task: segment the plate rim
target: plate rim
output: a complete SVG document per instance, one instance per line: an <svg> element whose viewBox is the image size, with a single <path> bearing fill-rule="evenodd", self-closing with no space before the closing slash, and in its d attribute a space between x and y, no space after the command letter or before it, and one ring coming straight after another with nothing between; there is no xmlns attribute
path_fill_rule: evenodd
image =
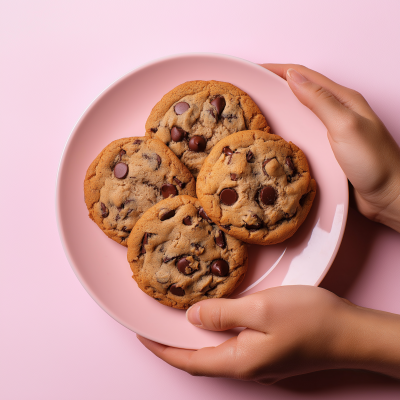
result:
<svg viewBox="0 0 400 400"><path fill-rule="evenodd" d="M76 134L86 117L106 93L110 91L128 77L155 64L180 58L195 57L214 57L232 61L240 62L248 66L259 69L269 73L271 78L286 82L285 80L260 65L239 57L229 55L220 53L202 52L189 52L187 53L179 53L158 58L142 64L119 77L104 89L93 99L82 113L73 127L65 143L60 159L58 167L55 189L55 201L56 223L58 232L64 253L70 266L78 280L85 290L96 303L99 306L112 318L131 331L154 341L158 342L159 339L152 338L150 334L140 332L140 329L133 329L121 320L92 290L87 284L81 275L78 269L72 261L72 258L67 247L65 234L61 221L60 192L61 188L60 184L64 165L69 148ZM342 224L337 243L329 261L318 279L312 286L318 286L326 276L334 261L341 245L347 223L349 203L349 191L347 184ZM347 181L346 176L342 170L342 177ZM188 347L182 346L182 348L190 348Z"/></svg>

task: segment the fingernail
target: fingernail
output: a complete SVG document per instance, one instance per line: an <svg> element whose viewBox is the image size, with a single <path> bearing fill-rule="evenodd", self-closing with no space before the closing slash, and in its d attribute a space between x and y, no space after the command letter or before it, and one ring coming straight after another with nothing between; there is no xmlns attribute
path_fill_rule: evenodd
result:
<svg viewBox="0 0 400 400"><path fill-rule="evenodd" d="M192 306L187 310L186 315L187 320L192 324L196 326L201 326L202 324L200 318L200 305L195 304L195 305Z"/></svg>
<svg viewBox="0 0 400 400"><path fill-rule="evenodd" d="M291 68L287 70L287 77L293 81L298 84L301 84L308 81L308 79L306 78L301 74L295 70Z"/></svg>

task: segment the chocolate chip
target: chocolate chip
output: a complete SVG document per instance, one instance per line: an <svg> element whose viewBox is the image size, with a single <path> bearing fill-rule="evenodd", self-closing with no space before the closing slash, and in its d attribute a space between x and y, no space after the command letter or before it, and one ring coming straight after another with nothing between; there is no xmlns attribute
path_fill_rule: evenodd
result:
<svg viewBox="0 0 400 400"><path fill-rule="evenodd" d="M230 176L232 181L237 181L237 179L238 179L236 174L231 173Z"/></svg>
<svg viewBox="0 0 400 400"><path fill-rule="evenodd" d="M227 224L229 225L220 225L221 227L227 230L230 230L231 225Z"/></svg>
<svg viewBox="0 0 400 400"><path fill-rule="evenodd" d="M268 159L266 159L262 164L262 170L265 176L266 174L268 177L268 174L265 169L266 164L272 160L272 158Z"/></svg>
<svg viewBox="0 0 400 400"><path fill-rule="evenodd" d="M206 146L206 140L201 136L193 136L190 140L188 144L190 150L197 152L201 152L205 150Z"/></svg>
<svg viewBox="0 0 400 400"><path fill-rule="evenodd" d="M224 147L223 150L224 154L227 155L232 155L233 153L233 151L228 147Z"/></svg>
<svg viewBox="0 0 400 400"><path fill-rule="evenodd" d="M107 207L106 207L104 203L101 203L101 209L102 217L105 218L109 215L109 211Z"/></svg>
<svg viewBox="0 0 400 400"><path fill-rule="evenodd" d="M256 224L250 225L246 223L245 226L246 229L250 231L256 231L262 228L263 226L263 221L256 215L252 215L259 221Z"/></svg>
<svg viewBox="0 0 400 400"><path fill-rule="evenodd" d="M229 273L229 265L225 260L219 259L218 260L214 260L211 265L211 270L212 274L220 277L227 276Z"/></svg>
<svg viewBox="0 0 400 400"><path fill-rule="evenodd" d="M226 246L226 244L224 232L223 232L219 230L218 232L218 236L215 237L215 241L218 247L225 248Z"/></svg>
<svg viewBox="0 0 400 400"><path fill-rule="evenodd" d="M182 189L186 186L186 183L182 183L178 178L174 177L173 179L176 184Z"/></svg>
<svg viewBox="0 0 400 400"><path fill-rule="evenodd" d="M286 157L285 162L286 165L290 168L291 172L291 174L293 173L295 168L292 161L291 157Z"/></svg>
<svg viewBox="0 0 400 400"><path fill-rule="evenodd" d="M174 108L176 114L179 115L180 115L187 111L190 107L188 103L184 102L180 102L176 104Z"/></svg>
<svg viewBox="0 0 400 400"><path fill-rule="evenodd" d="M211 220L206 213L202 207L199 209L199 213L200 217L204 219L210 223L212 222Z"/></svg>
<svg viewBox="0 0 400 400"><path fill-rule="evenodd" d="M213 110L209 110L207 111L211 114L209 115L213 115L211 116L216 119L215 115Z"/></svg>
<svg viewBox="0 0 400 400"><path fill-rule="evenodd" d="M246 155L246 160L251 163L252 162L254 162L254 154L250 151L248 151Z"/></svg>
<svg viewBox="0 0 400 400"><path fill-rule="evenodd" d="M260 192L260 198L263 204L264 203L266 205L272 205L274 204L277 197L277 195L275 189L271 186L265 186Z"/></svg>
<svg viewBox="0 0 400 400"><path fill-rule="evenodd" d="M141 253L144 254L146 253L145 247L144 247L147 243L148 245L148 238L149 234L146 232L143 237L142 242L141 249Z"/></svg>
<svg viewBox="0 0 400 400"><path fill-rule="evenodd" d="M158 129L159 128L151 128L151 132L156 133Z"/></svg>
<svg viewBox="0 0 400 400"><path fill-rule="evenodd" d="M128 172L128 165L124 163L120 162L116 164L114 168L114 176L119 179L123 179L127 176Z"/></svg>
<svg viewBox="0 0 400 400"><path fill-rule="evenodd" d="M171 130L171 139L176 142L180 142L185 138L186 134L186 132L182 129L174 126Z"/></svg>
<svg viewBox="0 0 400 400"><path fill-rule="evenodd" d="M191 217L189 216L185 217L183 220L183 224L188 226L192 225Z"/></svg>
<svg viewBox="0 0 400 400"><path fill-rule="evenodd" d="M235 190L230 188L225 188L227 189L223 189L220 194L220 201L224 204L230 206L234 204L237 200L238 199L238 195L236 191Z"/></svg>
<svg viewBox="0 0 400 400"><path fill-rule="evenodd" d="M167 198L171 196L173 197L178 194L177 190L175 186L171 184L164 184L161 189L161 193L164 198Z"/></svg>
<svg viewBox="0 0 400 400"><path fill-rule="evenodd" d="M121 160L123 155L126 154L126 151L122 149L121 149L119 153L120 160Z"/></svg>
<svg viewBox="0 0 400 400"><path fill-rule="evenodd" d="M176 264L177 269L182 273L185 275L189 275L192 272L190 267L190 263L183 257L184 258L180 258ZM187 271L187 268L189 268L189 271Z"/></svg>
<svg viewBox="0 0 400 400"><path fill-rule="evenodd" d="M132 230L129 230L125 227L127 226L123 226L122 231L128 233L132 232L130 231Z"/></svg>
<svg viewBox="0 0 400 400"><path fill-rule="evenodd" d="M132 143L135 144L139 144L143 141L141 140L136 140Z"/></svg>
<svg viewBox="0 0 400 400"><path fill-rule="evenodd" d="M160 216L160 220L163 221L164 221L171 218L175 215L175 210L172 210L168 211L164 213Z"/></svg>
<svg viewBox="0 0 400 400"><path fill-rule="evenodd" d="M217 96L214 100L211 101L211 105L212 105L217 108L216 109L219 115L220 115L225 107L226 103L225 98L221 96Z"/></svg>
<svg viewBox="0 0 400 400"><path fill-rule="evenodd" d="M118 213L116 217L115 220L116 221L118 221L120 219L120 215Z"/></svg>
<svg viewBox="0 0 400 400"><path fill-rule="evenodd" d="M123 203L119 206L121 207L117 207L117 210L120 211L124 208L124 203Z"/></svg>
<svg viewBox="0 0 400 400"><path fill-rule="evenodd" d="M185 290L175 284L172 284L169 289L171 293L177 296L184 296L185 294Z"/></svg>
<svg viewBox="0 0 400 400"><path fill-rule="evenodd" d="M157 169L160 167L162 161L160 156L156 154L157 164L158 164Z"/></svg>

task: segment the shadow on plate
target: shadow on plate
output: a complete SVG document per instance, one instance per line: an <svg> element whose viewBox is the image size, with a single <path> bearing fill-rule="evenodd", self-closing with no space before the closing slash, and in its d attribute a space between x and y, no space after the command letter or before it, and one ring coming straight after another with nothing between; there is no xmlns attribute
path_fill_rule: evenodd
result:
<svg viewBox="0 0 400 400"><path fill-rule="evenodd" d="M320 285L322 287L342 297L346 297L349 293L358 276L360 275L371 250L379 228L379 224L373 222L361 215L358 211L349 206L349 211L346 228L340 248L336 257L330 269Z"/></svg>

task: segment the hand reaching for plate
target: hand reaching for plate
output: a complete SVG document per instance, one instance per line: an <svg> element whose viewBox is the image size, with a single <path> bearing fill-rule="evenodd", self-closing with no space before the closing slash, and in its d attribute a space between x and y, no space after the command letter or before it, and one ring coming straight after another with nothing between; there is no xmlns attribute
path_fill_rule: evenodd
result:
<svg viewBox="0 0 400 400"><path fill-rule="evenodd" d="M286 80L293 92L300 101L320 118L328 130L328 138L335 156L342 169L355 189L355 198L358 209L365 216L370 219L384 224L400 232L400 151L399 147L384 125L360 93L340 85L320 74L303 66L286 64L264 64L263 66Z"/></svg>
<svg viewBox="0 0 400 400"><path fill-rule="evenodd" d="M284 286L265 290L240 299L209 299L196 304L187 311L188 321L202 329L218 331L239 327L246 328L237 336L216 347L193 350L178 349L159 344L139 336L139 340L156 355L168 363L193 375L200 375L250 380L265 384L270 384L287 377L323 369L356 368L374 371L400 378L400 316L357 306L324 289L307 286ZM263 66L287 80L290 87L299 100L320 118L327 128L329 141L336 158L355 190L355 199L359 211L368 218L385 224L400 232L400 149L383 124L360 94L337 84L317 72L295 65L264 64Z"/></svg>
<svg viewBox="0 0 400 400"><path fill-rule="evenodd" d="M358 307L322 288L307 286L283 286L269 289L238 299L211 299L197 303L187 311L188 321L201 328L214 331L220 331L238 327L247 327L237 337L233 337L217 347L211 347L193 351L165 346L138 336L139 340L152 352L166 362L193 375L231 378L256 381L265 384L270 384L287 377L324 369L345 368L360 368L384 373L400 378L400 344L398 337L400 330L400 316Z"/></svg>

